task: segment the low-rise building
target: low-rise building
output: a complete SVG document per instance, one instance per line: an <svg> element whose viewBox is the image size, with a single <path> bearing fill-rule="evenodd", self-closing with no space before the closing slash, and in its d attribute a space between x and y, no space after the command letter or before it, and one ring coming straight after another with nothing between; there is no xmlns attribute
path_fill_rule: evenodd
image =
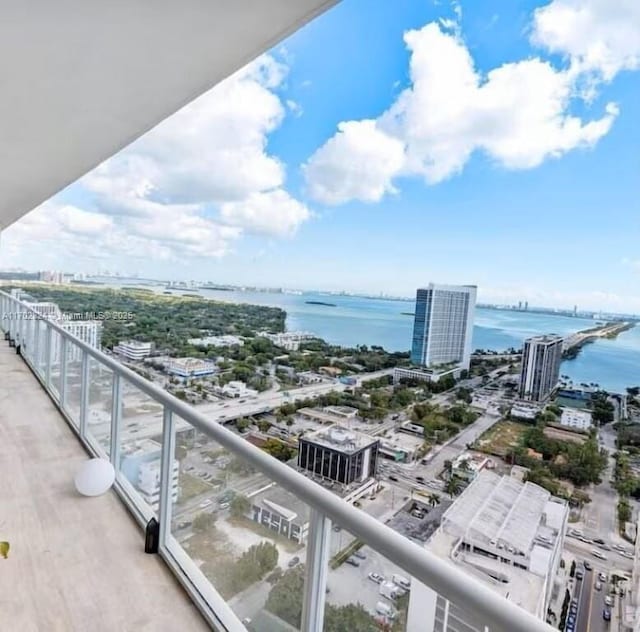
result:
<svg viewBox="0 0 640 632"><path fill-rule="evenodd" d="M244 346L244 340L238 336L230 335L221 335L219 336L207 336L205 337L188 339L188 343L194 346L200 346L207 347L211 346L215 347Z"/></svg>
<svg viewBox="0 0 640 632"><path fill-rule="evenodd" d="M161 447L157 442L150 440L142 440L123 448L124 453L122 457L121 470L129 481L136 489L147 504L157 512L159 507L161 466ZM179 461L174 458L172 466L172 481L171 486L173 503L177 502L179 490Z"/></svg>
<svg viewBox="0 0 640 632"><path fill-rule="evenodd" d="M457 477L465 481L470 482L474 480L482 470L490 465L491 459L484 454L465 451L453 460L451 469L452 475Z"/></svg>
<svg viewBox="0 0 640 632"><path fill-rule="evenodd" d="M265 332L258 333L258 335L271 341L274 345L289 351L297 351L302 343L317 338L314 334L303 332L287 332L274 334Z"/></svg>
<svg viewBox="0 0 640 632"><path fill-rule="evenodd" d="M541 619L545 620L553 592L563 547L569 512L567 503L537 485L483 470L443 515L441 525L425 545L430 552L455 565L502 596ZM463 610L463 604L453 604L428 587L414 580L411 589L406 630L410 632L446 632L464 630L468 632L483 632L485 623L474 620Z"/></svg>
<svg viewBox="0 0 640 632"><path fill-rule="evenodd" d="M220 390L223 395L227 397L235 398L254 397L258 394L257 390L249 388L244 382L237 380L233 380L224 385Z"/></svg>
<svg viewBox="0 0 640 632"><path fill-rule="evenodd" d="M249 499L251 506L248 517L283 536L302 544L306 543L309 526L309 505L290 492L275 485L253 495Z"/></svg>
<svg viewBox="0 0 640 632"><path fill-rule="evenodd" d="M311 371L298 372L297 376L300 383L305 385L321 383L326 380L323 376Z"/></svg>
<svg viewBox="0 0 640 632"><path fill-rule="evenodd" d="M123 357L129 360L136 361L142 360L150 355L152 351L152 342L128 341L120 341L113 349L114 352Z"/></svg>
<svg viewBox="0 0 640 632"><path fill-rule="evenodd" d="M347 430L339 426L331 426L327 428L322 428L299 439L298 468L319 478L339 483L345 486L375 478L379 447L379 440L363 433Z"/></svg>
<svg viewBox="0 0 640 632"><path fill-rule="evenodd" d="M337 417L345 419L352 419L356 417L358 413L358 409L354 407L348 406L328 406L323 408L324 412L334 415Z"/></svg>
<svg viewBox="0 0 640 632"><path fill-rule="evenodd" d="M512 405L510 412L510 417L528 421L533 421L542 409L540 405L524 402L517 402Z"/></svg>
<svg viewBox="0 0 640 632"><path fill-rule="evenodd" d="M560 425L582 431L588 431L592 425L592 413L587 410L580 410L569 408L563 408L560 419Z"/></svg>
<svg viewBox="0 0 640 632"><path fill-rule="evenodd" d="M201 377L212 374L216 372L216 366L213 362L195 358L170 358L167 368L168 373L184 378L188 378Z"/></svg>
<svg viewBox="0 0 640 632"><path fill-rule="evenodd" d="M445 376L450 375L456 379L460 377L462 368L458 365L448 368L439 368L395 367L393 373L393 383L396 385L404 381L417 382L427 382L425 383L437 382Z"/></svg>

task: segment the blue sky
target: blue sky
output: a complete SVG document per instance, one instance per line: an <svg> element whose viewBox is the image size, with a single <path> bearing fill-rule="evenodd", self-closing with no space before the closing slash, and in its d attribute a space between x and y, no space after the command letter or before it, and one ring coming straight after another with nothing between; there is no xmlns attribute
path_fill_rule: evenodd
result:
<svg viewBox="0 0 640 632"><path fill-rule="evenodd" d="M637 3L622 0L613 8L597 0L554 0L550 2L418 2L414 0L345 0L251 65L6 231L1 264L89 272L106 269L164 278L208 279L224 283L412 294L416 286L429 282L477 283L481 300L565 306L640 312L638 232L639 166L639 34ZM30 246L34 238L52 242L46 248ZM195 121L199 126L191 136L183 131Z"/></svg>

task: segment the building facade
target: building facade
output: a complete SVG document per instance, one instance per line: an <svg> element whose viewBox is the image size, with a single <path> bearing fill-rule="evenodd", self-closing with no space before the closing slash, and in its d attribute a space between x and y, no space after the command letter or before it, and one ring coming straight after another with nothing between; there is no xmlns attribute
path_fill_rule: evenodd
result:
<svg viewBox="0 0 640 632"><path fill-rule="evenodd" d="M425 288L419 288L417 292L411 353L411 360L413 364L429 368L452 364L456 364L463 369L469 370L477 287L473 286L455 286L430 284Z"/></svg>
<svg viewBox="0 0 640 632"><path fill-rule="evenodd" d="M170 374L180 377L185 378L201 377L215 373L216 369L215 363L195 358L179 358L170 360L167 369Z"/></svg>
<svg viewBox="0 0 640 632"><path fill-rule="evenodd" d="M112 350L116 353L129 360L136 361L142 360L150 355L152 350L152 342L128 341L120 341L118 345Z"/></svg>
<svg viewBox="0 0 640 632"><path fill-rule="evenodd" d="M550 335L538 336L527 339L524 342L519 391L519 396L521 400L542 402L546 400L557 386L559 378L562 358L563 338L557 335Z"/></svg>
<svg viewBox="0 0 640 632"><path fill-rule="evenodd" d="M586 410L578 410L570 408L563 408L560 419L560 425L577 430L584 431L588 431L592 425L592 415L590 411Z"/></svg>
<svg viewBox="0 0 640 632"><path fill-rule="evenodd" d="M375 477L379 450L379 441L367 435L346 430L338 426L331 426L299 438L298 466L303 470L323 479L349 486L354 483L360 483Z"/></svg>
<svg viewBox="0 0 640 632"><path fill-rule="evenodd" d="M74 336L95 349L101 349L102 329L102 323L98 321L74 321L72 320L63 322L64 329ZM68 350L68 357L73 361L80 361L82 356L82 352L80 348L72 344Z"/></svg>

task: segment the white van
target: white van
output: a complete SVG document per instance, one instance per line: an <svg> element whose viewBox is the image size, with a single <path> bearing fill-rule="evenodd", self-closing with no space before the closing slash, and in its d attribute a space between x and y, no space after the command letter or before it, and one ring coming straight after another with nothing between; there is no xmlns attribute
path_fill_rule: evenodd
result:
<svg viewBox="0 0 640 632"><path fill-rule="evenodd" d="M403 576L396 574L392 575L392 581L397 585L406 590L410 590L411 584L410 580Z"/></svg>
<svg viewBox="0 0 640 632"><path fill-rule="evenodd" d="M394 608L388 604L380 601L376 605L376 612L379 614L391 619L395 618L396 612Z"/></svg>

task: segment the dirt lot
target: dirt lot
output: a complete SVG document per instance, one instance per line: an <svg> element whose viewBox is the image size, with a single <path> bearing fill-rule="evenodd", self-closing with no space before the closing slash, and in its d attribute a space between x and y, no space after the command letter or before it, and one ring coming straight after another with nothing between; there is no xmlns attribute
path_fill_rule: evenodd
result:
<svg viewBox="0 0 640 632"><path fill-rule="evenodd" d="M572 432L554 427L547 426L544 430L544 435L551 439L554 439L562 441L568 441L580 444L586 443L588 435Z"/></svg>
<svg viewBox="0 0 640 632"><path fill-rule="evenodd" d="M522 436L526 432L530 425L518 423L511 421L500 421L482 435L477 441L474 447L479 450L492 454L503 456L507 454L510 450L520 444Z"/></svg>

